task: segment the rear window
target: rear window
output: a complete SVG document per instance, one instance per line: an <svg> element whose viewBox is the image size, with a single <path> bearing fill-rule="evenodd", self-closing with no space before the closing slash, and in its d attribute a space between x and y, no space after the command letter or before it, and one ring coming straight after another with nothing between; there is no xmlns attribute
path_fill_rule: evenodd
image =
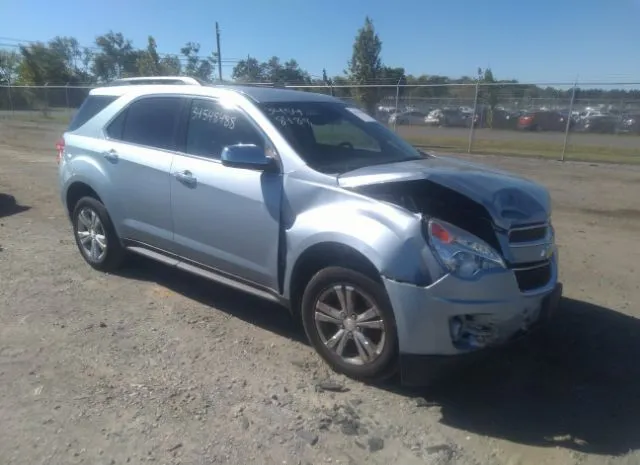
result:
<svg viewBox="0 0 640 465"><path fill-rule="evenodd" d="M80 107L73 118L68 128L68 131L73 131L82 126L111 103L117 99L117 96L94 95L89 95Z"/></svg>

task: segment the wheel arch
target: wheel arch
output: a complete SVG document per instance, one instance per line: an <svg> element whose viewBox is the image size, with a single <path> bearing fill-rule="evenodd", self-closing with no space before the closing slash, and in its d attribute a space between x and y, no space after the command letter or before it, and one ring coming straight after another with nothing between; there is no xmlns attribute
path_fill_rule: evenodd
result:
<svg viewBox="0 0 640 465"><path fill-rule="evenodd" d="M303 251L298 257L289 274L288 285L285 287L290 304L291 312L298 313L304 291L311 278L319 271L330 266L340 266L360 272L374 281L381 283L381 274L379 269L369 257L351 245L333 241L324 241L312 245Z"/></svg>
<svg viewBox="0 0 640 465"><path fill-rule="evenodd" d="M65 203L69 217L71 217L76 204L82 197L92 197L104 204L102 199L96 190L84 181L76 180L71 183L66 190L65 197Z"/></svg>

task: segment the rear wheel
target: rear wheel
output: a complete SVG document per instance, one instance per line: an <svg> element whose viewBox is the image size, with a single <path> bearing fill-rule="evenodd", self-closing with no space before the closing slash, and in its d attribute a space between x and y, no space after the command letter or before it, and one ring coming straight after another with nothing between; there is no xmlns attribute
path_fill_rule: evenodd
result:
<svg viewBox="0 0 640 465"><path fill-rule="evenodd" d="M309 282L302 298L302 319L306 334L314 348L334 370L353 378L365 381L381 381L393 375L397 368L397 333L393 312L383 285L358 272L340 267L329 267L318 272Z"/></svg>
<svg viewBox="0 0 640 465"><path fill-rule="evenodd" d="M119 240L107 211L103 204L93 197L83 197L75 205L72 216L73 230L77 245L85 261L94 268L101 271L112 271L120 267L125 257L125 251Z"/></svg>

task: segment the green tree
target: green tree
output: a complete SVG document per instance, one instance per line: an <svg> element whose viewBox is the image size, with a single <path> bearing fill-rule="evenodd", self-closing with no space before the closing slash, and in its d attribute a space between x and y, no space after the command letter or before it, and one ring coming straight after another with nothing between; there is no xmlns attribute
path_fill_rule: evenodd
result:
<svg viewBox="0 0 640 465"><path fill-rule="evenodd" d="M490 68L486 68L484 71L482 81L482 82L490 85L485 86L485 93L484 97L486 102L492 110L497 106L499 98L499 94L500 86L492 85L497 83Z"/></svg>
<svg viewBox="0 0 640 465"><path fill-rule="evenodd" d="M306 71L302 70L296 60L291 59L282 64L279 57L273 56L266 62L262 64L264 71L264 77L268 82L275 83L295 85L296 84L307 84L311 81L309 75Z"/></svg>
<svg viewBox="0 0 640 465"><path fill-rule="evenodd" d="M0 50L0 85L7 85L16 81L18 77L19 67L21 59L20 54L14 51L4 50Z"/></svg>
<svg viewBox="0 0 640 465"><path fill-rule="evenodd" d="M348 64L350 80L354 83L360 85L375 84L382 74L383 67L380 56L382 47L382 43L375 30L371 19L367 15L364 26L358 32L353 45L352 57ZM355 90L355 96L369 113L373 114L379 99L379 91L374 87L360 87Z"/></svg>
<svg viewBox="0 0 640 465"><path fill-rule="evenodd" d="M203 58L199 56L200 48L200 44L193 42L188 42L185 46L181 48L181 53L184 57L186 62L184 69L184 73L188 76L194 77L206 81L211 81L214 67L217 63L217 60L214 54L208 57Z"/></svg>
<svg viewBox="0 0 640 465"><path fill-rule="evenodd" d="M133 76L137 75L137 61L142 52L133 49L132 43L129 39L125 39L122 33L116 33L109 31L108 33L97 37L95 41L96 45L100 51L94 55L92 69L95 76L99 81L106 82L117 78Z"/></svg>
<svg viewBox="0 0 640 465"><path fill-rule="evenodd" d="M160 63L160 67L164 75L170 75L174 76L182 74L182 67L181 62L178 56L174 55L167 55L161 59Z"/></svg>
<svg viewBox="0 0 640 465"><path fill-rule="evenodd" d="M395 68L386 66L382 66L380 70L379 82L385 85L397 86L399 82L401 84L400 88L392 87L386 87L380 88L377 97L378 101L384 98L396 97L396 91L399 91L399 97L404 97L406 90L405 84L407 83L405 75L405 69L401 67L397 67Z"/></svg>
<svg viewBox="0 0 640 465"><path fill-rule="evenodd" d="M68 67L65 56L55 49L41 42L36 42L26 46L20 46L21 59L18 69L18 81L23 84L26 85L64 84L75 81L73 70Z"/></svg>
<svg viewBox="0 0 640 465"><path fill-rule="evenodd" d="M278 56L274 56L265 62L259 62L257 59L250 57L237 63L232 72L232 78L237 81L242 82L263 82L296 85L310 84L311 80L310 75L304 70L299 65L295 59L290 59L283 64Z"/></svg>
<svg viewBox="0 0 640 465"><path fill-rule="evenodd" d="M66 66L73 76L73 83L87 83L93 80L90 68L90 64L94 55L88 47L82 48L74 37L65 37L57 36L49 42L49 48L63 58Z"/></svg>
<svg viewBox="0 0 640 465"><path fill-rule="evenodd" d="M263 64L259 62L256 58L250 57L245 60L240 60L234 67L232 71L232 79L239 82L252 83L262 82L265 81L265 70Z"/></svg>
<svg viewBox="0 0 640 465"><path fill-rule="evenodd" d="M138 74L141 76L157 76L176 75L180 74L181 68L181 64L178 57L169 55L162 58L158 55L156 41L152 36L148 36L148 42L147 49L141 53L137 60L137 64Z"/></svg>

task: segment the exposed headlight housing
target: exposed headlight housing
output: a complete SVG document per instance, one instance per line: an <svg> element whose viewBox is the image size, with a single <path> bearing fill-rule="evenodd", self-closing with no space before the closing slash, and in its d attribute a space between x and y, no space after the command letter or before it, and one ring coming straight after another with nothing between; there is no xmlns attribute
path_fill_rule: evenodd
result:
<svg viewBox="0 0 640 465"><path fill-rule="evenodd" d="M481 270L502 269L507 267L500 254L485 242L472 234L444 221L432 219L427 223L427 231L429 243L443 267L448 271L462 277L472 277Z"/></svg>

